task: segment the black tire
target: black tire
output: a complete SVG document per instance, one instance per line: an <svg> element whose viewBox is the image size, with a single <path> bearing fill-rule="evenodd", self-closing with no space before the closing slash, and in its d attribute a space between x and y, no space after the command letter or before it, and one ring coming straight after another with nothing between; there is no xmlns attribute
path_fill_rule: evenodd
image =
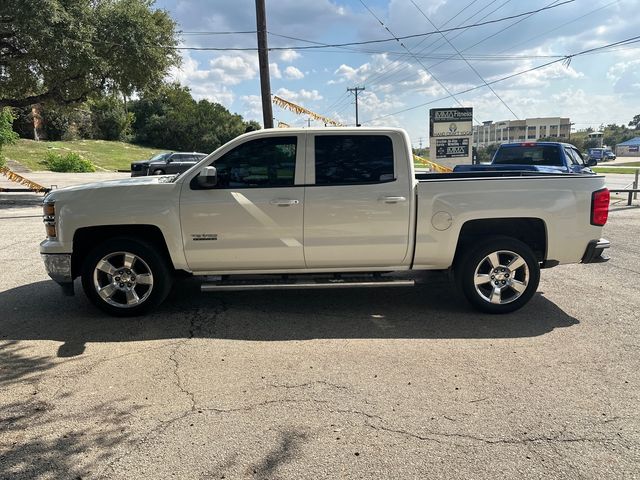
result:
<svg viewBox="0 0 640 480"><path fill-rule="evenodd" d="M152 175L164 175L165 173L165 171L161 169L157 169L152 172Z"/></svg>
<svg viewBox="0 0 640 480"><path fill-rule="evenodd" d="M461 291L468 301L477 309L483 312L495 314L500 314L512 312L524 306L532 297L538 288L540 277L540 265L530 247L524 243L511 237L496 236L488 238L464 252L456 263L455 272L456 280ZM524 259L522 263L518 258Z"/></svg>
<svg viewBox="0 0 640 480"><path fill-rule="evenodd" d="M140 315L157 306L165 299L171 288L173 281L172 273L166 261L154 245L143 241L126 237L120 237L107 240L93 249L86 257L83 263L81 276L83 288L90 301L99 308L114 316L124 317Z"/></svg>

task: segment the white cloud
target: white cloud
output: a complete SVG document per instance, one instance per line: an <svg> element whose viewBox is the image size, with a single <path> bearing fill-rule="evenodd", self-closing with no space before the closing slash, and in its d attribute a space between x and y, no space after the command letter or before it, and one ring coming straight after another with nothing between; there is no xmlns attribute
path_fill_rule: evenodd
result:
<svg viewBox="0 0 640 480"><path fill-rule="evenodd" d="M243 108L243 116L249 119L253 119L262 122L262 104L261 97L257 95L246 95L241 97L242 104Z"/></svg>
<svg viewBox="0 0 640 480"><path fill-rule="evenodd" d="M578 79L584 77L584 74L576 70L571 66L565 66L561 63L555 63L555 64L526 73L518 75L511 80L504 81L511 87L521 87L525 88L540 87L548 87L552 80L569 79ZM493 80L526 70L528 69L527 64L518 66L515 70L510 73L489 77L487 81Z"/></svg>
<svg viewBox="0 0 640 480"><path fill-rule="evenodd" d="M280 52L279 57L280 55L280 60L287 63L290 63L300 58L301 56L299 53L294 50L288 49L289 50L284 50Z"/></svg>
<svg viewBox="0 0 640 480"><path fill-rule="evenodd" d="M270 63L269 66L269 71L272 78L280 79L282 78L282 74L277 63Z"/></svg>
<svg viewBox="0 0 640 480"><path fill-rule="evenodd" d="M321 100L323 97L319 94L318 90L310 90L302 89L296 92L285 88L281 88L277 90L276 95L290 101L296 103L311 102Z"/></svg>
<svg viewBox="0 0 640 480"><path fill-rule="evenodd" d="M197 99L206 99L229 107L233 102L235 98L234 93L227 88L227 85L223 84L216 78L220 72L215 73L211 70L198 68L200 63L186 54L183 57L183 62L180 68L175 68L170 71L168 76L169 80L179 82L190 87L193 96Z"/></svg>
<svg viewBox="0 0 640 480"><path fill-rule="evenodd" d="M615 92L623 94L633 93L637 93L640 86L640 60L636 59L631 61L619 62L610 67L607 72L607 77L612 83Z"/></svg>
<svg viewBox="0 0 640 480"><path fill-rule="evenodd" d="M245 55L222 55L208 62L211 66L209 78L219 81L226 85L236 85L241 82L256 77L258 70L258 63L256 58Z"/></svg>
<svg viewBox="0 0 640 480"><path fill-rule="evenodd" d="M287 79L296 80L304 78L304 73L302 72L297 68L293 66L287 66L285 70L285 76Z"/></svg>

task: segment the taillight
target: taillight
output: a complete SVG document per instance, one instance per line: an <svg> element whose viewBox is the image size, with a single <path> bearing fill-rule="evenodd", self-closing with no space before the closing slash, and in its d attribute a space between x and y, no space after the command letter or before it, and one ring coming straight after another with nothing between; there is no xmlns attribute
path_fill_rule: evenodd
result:
<svg viewBox="0 0 640 480"><path fill-rule="evenodd" d="M610 194L609 189L605 188L600 190L593 192L591 206L591 224L597 226L604 226L608 220L608 216L610 200Z"/></svg>

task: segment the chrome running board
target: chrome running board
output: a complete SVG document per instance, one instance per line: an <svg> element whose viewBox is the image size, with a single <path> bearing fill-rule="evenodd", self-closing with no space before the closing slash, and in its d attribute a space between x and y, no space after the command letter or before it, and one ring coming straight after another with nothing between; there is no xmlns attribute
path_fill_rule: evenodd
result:
<svg viewBox="0 0 640 480"><path fill-rule="evenodd" d="M332 289L366 287L411 287L416 285L414 279L387 279L383 278L375 279L368 278L367 280L347 279L324 279L312 280L306 279L299 281L285 280L261 281L239 280L229 280L211 283L203 283L201 286L201 292L222 291L265 290L315 289Z"/></svg>

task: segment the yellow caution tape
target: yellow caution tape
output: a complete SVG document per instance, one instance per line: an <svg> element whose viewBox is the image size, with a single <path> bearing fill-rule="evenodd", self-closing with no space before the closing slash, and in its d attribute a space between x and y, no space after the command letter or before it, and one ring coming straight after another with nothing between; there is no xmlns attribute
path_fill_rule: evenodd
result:
<svg viewBox="0 0 640 480"><path fill-rule="evenodd" d="M413 156L414 162L419 165L428 167L434 171L441 173L449 173L454 171L450 168L436 163L414 154Z"/></svg>

